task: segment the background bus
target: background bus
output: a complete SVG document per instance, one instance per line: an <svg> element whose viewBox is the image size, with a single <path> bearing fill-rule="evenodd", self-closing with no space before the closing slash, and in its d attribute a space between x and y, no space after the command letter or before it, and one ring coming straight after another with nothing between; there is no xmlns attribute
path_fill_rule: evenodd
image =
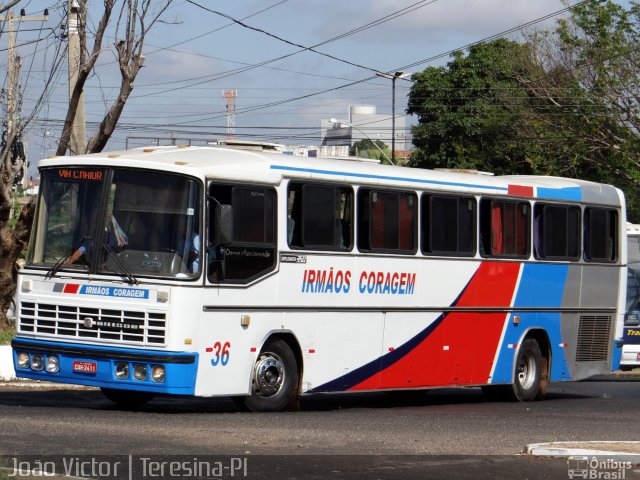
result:
<svg viewBox="0 0 640 480"><path fill-rule="evenodd" d="M415 389L449 386L480 386L488 394L529 401L543 396L549 381L577 380L618 369L626 281L625 214L623 194L615 187L561 178L516 176L504 177L404 168L343 159L295 158L277 153L213 147L166 147L43 160L37 211L25 267L20 271L17 296L17 336L12 342L16 372L19 377L96 386L117 403L142 403L157 394L231 396L252 410L278 410L294 406L300 394Z"/></svg>
<svg viewBox="0 0 640 480"><path fill-rule="evenodd" d="M628 257L627 294L625 314L623 343L624 343L620 365L621 370L630 370L640 366L640 225L632 224L627 224L627 243Z"/></svg>

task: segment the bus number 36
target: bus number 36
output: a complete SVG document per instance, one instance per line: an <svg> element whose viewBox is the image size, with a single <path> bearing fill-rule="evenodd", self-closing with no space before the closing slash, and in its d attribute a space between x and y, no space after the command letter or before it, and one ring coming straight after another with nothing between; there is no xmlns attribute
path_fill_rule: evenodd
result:
<svg viewBox="0 0 640 480"><path fill-rule="evenodd" d="M230 342L224 342L224 345L220 342L216 342L214 345L212 350L214 355L211 361L211 366L217 366L219 363L221 366L225 366L228 364L230 355L229 348L230 350Z"/></svg>

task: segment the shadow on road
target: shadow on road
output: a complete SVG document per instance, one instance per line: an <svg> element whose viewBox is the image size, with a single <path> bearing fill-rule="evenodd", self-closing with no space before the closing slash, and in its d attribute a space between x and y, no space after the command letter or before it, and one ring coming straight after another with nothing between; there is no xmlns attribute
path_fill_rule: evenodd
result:
<svg viewBox="0 0 640 480"><path fill-rule="evenodd" d="M228 413L241 411L231 399L222 397L202 398L171 396L158 396L148 403L133 409L125 409L107 400L100 391L91 389L47 389L20 387L2 387L0 391L0 405L27 407L108 410L133 410L143 412L172 414L195 413ZM479 388L449 388L420 391L401 391L366 393L332 394L318 394L303 397L300 403L301 411L331 411L345 409L381 409L415 407L437 407L461 405L476 405L497 403L484 396ZM543 403L580 398L591 398L592 396L562 391L548 393Z"/></svg>

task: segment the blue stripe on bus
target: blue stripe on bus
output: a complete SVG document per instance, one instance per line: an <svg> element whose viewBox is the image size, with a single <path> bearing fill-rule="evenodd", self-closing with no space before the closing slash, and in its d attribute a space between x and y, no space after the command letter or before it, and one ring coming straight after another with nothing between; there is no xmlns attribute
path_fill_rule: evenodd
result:
<svg viewBox="0 0 640 480"><path fill-rule="evenodd" d="M380 180L401 181L426 184L449 186L474 188L508 192L508 187L502 187L465 183L450 182L433 180L420 179L408 177L397 177L380 175L356 173L339 171L315 169L298 167L294 167L279 165L272 165L270 168L274 170L280 170L319 174L360 178L369 179Z"/></svg>
<svg viewBox="0 0 640 480"><path fill-rule="evenodd" d="M581 201L582 199L582 189L579 187L555 188L543 188L537 187L537 198L560 200Z"/></svg>
<svg viewBox="0 0 640 480"><path fill-rule="evenodd" d="M489 383L511 383L513 380L515 348L509 348L509 345L517 345L524 333L530 329L539 328L544 330L548 334L552 353L551 371L550 380L554 381L570 379L570 375L565 356L559 346L563 341L560 327L562 315L558 312L516 312L509 315L506 329L492 378ZM561 308L564 294L569 266L561 264L525 264L514 303L514 308L540 307L545 308ZM513 316L521 317L519 323L514 325Z"/></svg>

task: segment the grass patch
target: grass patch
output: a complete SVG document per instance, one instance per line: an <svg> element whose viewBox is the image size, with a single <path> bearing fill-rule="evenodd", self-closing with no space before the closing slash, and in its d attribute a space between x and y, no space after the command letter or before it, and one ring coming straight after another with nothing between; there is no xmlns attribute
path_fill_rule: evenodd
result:
<svg viewBox="0 0 640 480"><path fill-rule="evenodd" d="M15 337L16 333L14 325L8 325L10 326L4 328L0 330L0 345L8 345L13 337Z"/></svg>

